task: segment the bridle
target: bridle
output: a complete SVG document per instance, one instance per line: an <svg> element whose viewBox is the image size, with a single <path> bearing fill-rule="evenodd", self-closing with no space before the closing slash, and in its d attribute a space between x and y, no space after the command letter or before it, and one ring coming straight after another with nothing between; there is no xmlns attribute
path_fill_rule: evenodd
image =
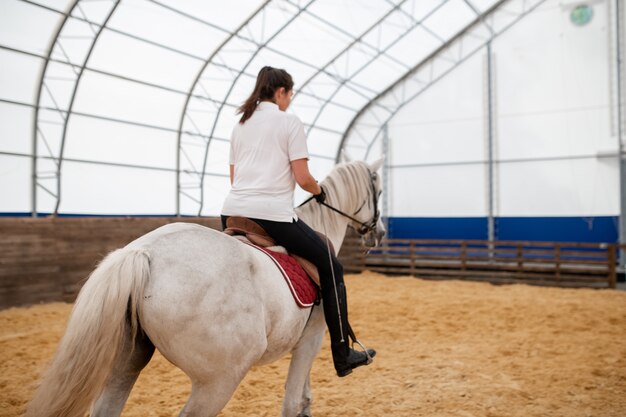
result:
<svg viewBox="0 0 626 417"><path fill-rule="evenodd" d="M356 231L362 236L375 230L380 217L380 213L378 207L378 196L375 185L377 178L377 173L368 170L370 177L370 185L373 205L375 213L372 219L368 222L362 222L353 217L360 212L367 202L367 197L356 212L350 215L324 202L320 203L320 204L341 215L361 225ZM312 196L304 201L299 207L314 199L314 196Z"/></svg>

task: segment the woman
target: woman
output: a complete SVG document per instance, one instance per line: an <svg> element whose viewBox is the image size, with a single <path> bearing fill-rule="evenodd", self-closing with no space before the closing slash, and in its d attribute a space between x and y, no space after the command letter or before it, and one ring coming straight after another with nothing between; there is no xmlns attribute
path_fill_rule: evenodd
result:
<svg viewBox="0 0 626 417"><path fill-rule="evenodd" d="M315 264L319 270L325 319L330 333L332 354L337 375L342 377L351 373L354 368L368 363L368 356L373 357L376 351L368 349L368 354L350 348L348 342L349 327L342 266L333 254L332 259L332 271L325 242L308 226L296 216L293 206L293 195L296 183L303 189L313 194L318 202L324 202L325 193L309 172L306 139L302 122L296 116L284 113L290 104L293 93L293 80L285 70L266 66L260 70L253 93L237 111L242 114L240 121L233 129L230 152L230 178L232 188L225 201L222 212L222 226L224 227L228 216L246 216L257 223L280 245Z"/></svg>

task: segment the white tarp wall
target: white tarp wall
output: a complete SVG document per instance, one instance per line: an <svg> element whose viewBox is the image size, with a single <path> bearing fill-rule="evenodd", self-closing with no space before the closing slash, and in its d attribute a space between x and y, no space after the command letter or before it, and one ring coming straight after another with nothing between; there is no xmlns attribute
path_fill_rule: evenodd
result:
<svg viewBox="0 0 626 417"><path fill-rule="evenodd" d="M612 76L615 64L610 30L611 22L607 1L593 2L594 18L585 26L576 26L570 21L571 3L552 1L494 42L497 121L496 135L497 181L497 214L501 216L619 216L619 167L617 158L619 147L612 98L618 90ZM525 31L526 24L537 28L532 31Z"/></svg>
<svg viewBox="0 0 626 417"><path fill-rule="evenodd" d="M390 217L462 217L485 216L487 212L486 176L486 144L483 75L483 56L475 55L402 109L389 123L390 153Z"/></svg>
<svg viewBox="0 0 626 417"><path fill-rule="evenodd" d="M579 27L571 21L571 11L578 2L546 1L522 20L492 41L494 177L493 215L497 217L575 217L620 216L619 171L616 100L617 95L615 43L611 2L602 0L592 2L593 17L589 23ZM389 152L389 217L438 218L470 217L483 218L489 216L489 153L487 51L485 47L422 92L398 111L388 122ZM361 126L376 125L370 111L358 122Z"/></svg>

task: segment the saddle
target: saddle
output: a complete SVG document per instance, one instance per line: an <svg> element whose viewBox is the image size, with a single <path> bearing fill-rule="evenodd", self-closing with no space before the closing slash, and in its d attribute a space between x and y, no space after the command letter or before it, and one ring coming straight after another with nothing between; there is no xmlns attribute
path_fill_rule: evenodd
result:
<svg viewBox="0 0 626 417"><path fill-rule="evenodd" d="M245 217L232 216L227 219L225 233L235 237L239 236L244 237L253 244L263 248L267 248L275 252L283 253L287 253L283 247L277 245L276 243L259 224ZM288 254L301 266L312 281L320 288L320 282L319 273L317 267L311 262L302 257L292 254ZM323 234L316 232L323 240L328 242L333 253L334 249L331 242Z"/></svg>

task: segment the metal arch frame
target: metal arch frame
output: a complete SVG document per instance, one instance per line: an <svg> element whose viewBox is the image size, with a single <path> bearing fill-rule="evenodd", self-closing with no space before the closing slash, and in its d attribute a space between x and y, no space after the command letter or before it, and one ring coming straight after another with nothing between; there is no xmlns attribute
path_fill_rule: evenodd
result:
<svg viewBox="0 0 626 417"><path fill-rule="evenodd" d="M82 74L85 70L97 72L122 79L147 85L157 88L162 88L186 95L186 100L182 113L178 129L174 130L177 134L178 149L180 149L180 141L183 133L195 136L201 137L207 140L202 172L201 174L200 187L202 196L199 214L201 214L204 197L204 191L203 187L205 175L213 175L206 172L206 167L210 143L213 139L218 140L228 141L228 139L214 137L217 123L219 120L222 109L226 106L234 106L227 101L237 82L242 75L254 77L247 73L246 69L251 62L262 49L266 49L279 54L316 70L315 75L309 78L308 83L315 77L323 73L341 82L338 87L332 95L324 101L314 120L309 129L318 128L316 125L320 116L328 104L332 102L333 98L341 88L345 87L370 100L365 106L358 111L336 103L342 107L348 108L351 111L356 112L356 116L352 119L339 144L336 161L341 151L344 147L350 131L355 126L358 119L372 104L382 98L384 94L382 93L377 94L373 99L363 93L365 91L370 91L375 93L375 91L366 87L353 82L348 78L340 76L339 73L335 73L328 70L329 66L343 53L350 50L351 47L360 42L366 46L370 45L362 40L363 35L352 39L348 47L323 67L306 62L276 50L269 45L272 39L284 30L292 21L297 20L298 15L303 12L321 21L341 32L341 28L336 27L330 22L324 20L306 8L316 0L312 0L303 8L288 0L287 3L298 9L297 13L292 16L290 21L271 37L261 44L244 36L240 33L248 24L256 14L265 8L265 6L272 0L267 0L260 6L256 9L255 13L244 22L239 27L234 33L209 22L203 21L202 22L222 31L229 33L229 37L216 49L208 59L201 58L177 49L168 47L149 40L140 38L107 26L108 21L112 14L112 12L102 25L90 21L79 16L71 16L72 11L80 2L80 0L76 0L68 7L68 11L64 13L58 10L52 9L46 6L26 0L20 0L27 3L52 10L63 15L62 21L60 22L55 35L51 40L41 74L37 95L37 106L33 106L35 113L35 127L33 131L33 164L32 168L33 182L32 190L33 198L32 202L33 208L33 215L37 216L37 159L41 157L37 153L39 110L47 108L40 105L42 92L45 85L45 76L49 61L55 61L60 62L60 60L55 60L51 55L58 41L65 24L70 18L80 20L100 29L93 40L86 58L81 66L74 65L70 62L63 63L69 65L74 69L78 68L80 72L75 82L72 94L71 103L67 111L60 111L65 114L61 144L57 167L57 179L59 188L55 212L57 213L60 201L60 189L61 165L63 157L66 133L70 115L73 114L99 118L124 123L143 125L140 123L134 123L131 121L115 120L107 117L77 113L73 113L73 104L76 93ZM112 31L179 53L187 55L197 59L204 60L203 69L198 74L190 89L185 92L179 91L163 86L152 84L122 76L91 69L87 66L87 62L100 34L105 28ZM185 117L187 113L191 97L194 97L216 103L219 101L200 95L194 95L193 92L200 79L202 74L209 64L226 68L234 73L239 71L233 81L224 100L220 104L211 132L209 136L198 134L191 132L182 132ZM259 46L255 53L254 52L246 65L240 69L231 68L226 65L212 61L234 37L238 37ZM179 163L180 159L180 151L177 157L177 165L176 169L177 179L177 214L180 214L180 206L179 202L180 194L180 176L181 172ZM389 48L389 46L382 52L377 48L375 49L376 55L366 64L356 71L357 73L373 62ZM394 112L391 108L386 108L379 103L374 103L375 105L385 109L391 115L386 119L389 120L400 109L396 108ZM393 5L393 9L384 17L379 20L379 22L383 21L386 16L401 6L402 2L398 4L388 1L389 4ZM314 94L310 94L300 90L300 94L310 96L322 101L322 99ZM167 8L175 12L177 10L159 3L158 1L150 0L153 3ZM463 0L472 10L477 11L467 0ZM452 43L455 38L452 38L445 42L444 46ZM110 0L115 2L114 10L121 0ZM415 66L407 72L407 74L417 70ZM445 4L446 0L435 7L438 8ZM489 11L481 13L481 17L487 15ZM406 35L402 35L398 40L394 41L392 45ZM114 165L116 164L103 162L106 165ZM49 159L48 157L41 156L42 159ZM193 16L185 15L189 18L194 18ZM149 127L160 128L156 126L147 126ZM410 30L404 33L406 34L410 33ZM393 84L395 85L400 81L397 81ZM59 111L61 109L50 109ZM376 140L377 134L372 143ZM414 25L411 30L416 26Z"/></svg>
<svg viewBox="0 0 626 417"><path fill-rule="evenodd" d="M68 109L63 110L57 105L53 93L46 84L48 68L48 63L52 61L51 56L57 45L69 61L69 57L65 52L60 42L62 33L70 19L74 19L73 13L78 7L80 11L80 0L75 0L66 12L60 12L64 15L62 22L51 41L46 57L45 64L39 81L37 99L36 114L34 121L33 142L34 140L33 155L34 159L38 157L37 141L39 136L47 143L39 112L41 108L42 92L45 87L55 106L55 110L60 113L63 120L58 157L54 157L52 150L48 146L48 151L56 166L55 174L47 179L56 179L56 194L41 184L38 179L44 179L37 170L36 164L34 164L34 174L33 193L34 199L33 212L35 216L37 210L36 199L36 187L39 186L56 200L52 214L57 215L61 197L61 171L67 128L78 86L87 62L104 27L119 4L120 0L113 0L109 13L106 17L103 24L88 23L93 32L93 25L98 26L99 30L95 32L83 61L82 65L78 66L78 73L75 65L70 65L76 76L73 82L73 88ZM35 4L26 0L25 3Z"/></svg>
<svg viewBox="0 0 626 417"><path fill-rule="evenodd" d="M423 25L421 26L434 37L435 37L443 43L446 43L444 42L446 41L433 31L428 28L427 26ZM401 13L403 14L411 20L415 22L415 18L403 9L401 9ZM441 2L440 4L435 7L435 9L438 9L443 6L443 3L447 3L447 0L440 0ZM429 16L427 15L421 19L422 21ZM391 0L390 0L386 0L384 1L391 2ZM433 13L429 13L429 15L431 14Z"/></svg>
<svg viewBox="0 0 626 417"><path fill-rule="evenodd" d="M100 29L106 29L112 32L177 54L201 61L205 61L205 57L200 57L178 49L174 48L116 29L109 27L104 27L97 23L87 19L77 16L73 16L55 9L27 0L19 0L19 1L36 6L61 15L71 19L83 22ZM163 90L185 95L189 92L180 90L169 87L140 80L114 73L85 66L85 70L110 77ZM40 58L45 60L46 57L30 52L23 51L8 47L0 44L0 49L10 50L10 51ZM71 66L75 68L80 68L80 66L71 62L50 57L49 61ZM193 95L194 98L218 103L218 101L205 96ZM234 69L223 64L216 63L215 65L221 67L234 71Z"/></svg>
<svg viewBox="0 0 626 417"><path fill-rule="evenodd" d="M79 158L65 158L65 161L77 163L86 164L105 166L110 166L126 168L132 168L144 170L156 171L174 173L177 171L173 168L162 167L149 165L145 165L126 163L108 162ZM0 155L13 156L18 157L31 158L32 155L25 153L0 151ZM229 176L227 174L219 173L210 173L208 172L204 174L208 176L227 177ZM55 157L47 156L40 156L39 159L55 160ZM196 174L200 174L199 172L195 172Z"/></svg>
<svg viewBox="0 0 626 417"><path fill-rule="evenodd" d="M204 62L207 59L175 48L170 47L154 41L134 35L124 31L106 26L107 30L125 37L127 37L189 58ZM187 95L188 91L177 90L169 87L151 83L109 72L88 67L84 68L92 72L127 81L177 93ZM72 16L60 11L41 4L32 2L28 0L18 0L20 1L69 18L83 22L96 27L100 27L100 24L79 16ZM10 50L16 52L38 57L44 59L46 58L35 54L0 45L0 49ZM234 72L239 72L234 68L221 63L213 62L213 65ZM72 66L79 67L71 62L50 58L50 61ZM192 97L216 103L220 101L199 95L192 95ZM316 99L320 99L315 94L305 92L301 93ZM341 104L337 103L338 106L356 112L357 110ZM242 74L254 79L255 75L245 72ZM209 22L201 21L205 24L213 28L217 27ZM250 42L254 42L247 38L239 37ZM306 63L306 66L312 67L312 64ZM227 34L226 29L219 29ZM168 10L173 10L169 6ZM155 4L160 5L156 1ZM227 102L226 105L231 105Z"/></svg>
<svg viewBox="0 0 626 417"><path fill-rule="evenodd" d="M382 99L389 93L393 93L395 88L416 74L421 69L432 63L438 55L454 45L458 40L461 48L464 36L482 22L489 29L490 36L480 44L472 51L463 56L455 63L429 82L422 86L408 98L403 97L401 102L396 103L396 108L387 114L386 118L374 135L367 148L365 158L366 160L373 145L381 133L386 134L389 121L405 106L472 56L486 47L488 56L487 60L488 106L487 111L488 115L488 172L487 176L488 188L488 223L487 232L490 240L495 239L494 205L493 168L493 138L492 79L491 46L493 39L505 32L546 1L547 0L538 0L533 5L526 8L507 24L496 32L483 20L499 10L502 4L520 0L506 0L496 3L455 36L420 63L412 70L382 93L376 100ZM336 158L338 161L349 134L356 124L358 119L369 109L371 102L351 121L349 128L342 139ZM383 148L385 139L383 136ZM468 4L475 12L474 8Z"/></svg>
<svg viewBox="0 0 626 417"><path fill-rule="evenodd" d="M296 13L285 23L269 38L253 52L248 60L241 69L232 82L230 87L226 93L223 100L216 113L209 137L205 147L205 150L202 170L203 174L206 172L206 166L208 159L208 153L211 142L213 136L221 113L229 97L242 74L247 68L258 54L264 49L269 42L277 36L287 27L296 20L298 16L317 0L309 0L303 7L299 7ZM204 204L204 175L202 175L200 181L200 197L198 214L200 217ZM221 50L216 51L217 55Z"/></svg>
<svg viewBox="0 0 626 417"><path fill-rule="evenodd" d="M475 15L480 17L481 15L484 16L484 15L480 13L470 0L463 0L463 1L475 14ZM493 28L485 22L483 18L482 22L487 28L490 32L492 35L493 33Z"/></svg>
<svg viewBox="0 0 626 417"><path fill-rule="evenodd" d="M324 100L322 105L309 129L316 127L316 123L324 109L341 88L351 80L328 71L328 67L340 56L356 44L362 41L362 37L376 27L402 5L403 1L394 5L391 10L387 13L361 35L353 39L347 47L325 65L317 68L315 74L308 79L302 86L301 91L317 76L322 72L336 79L339 78L339 85L331 97ZM214 118L214 122L205 149L202 172L206 172L206 167L211 139L213 136L223 108L239 78L257 54L275 37L282 32L287 25L280 29L269 39L264 42L251 57L234 79L227 93ZM202 74L211 62L228 43L233 37L242 37L238 35L260 10L259 9L222 43L207 61L197 76L190 90L192 92ZM440 3L425 17L410 27L404 34L381 51L376 48L377 53L367 63L357 70L357 73L361 71L419 25L429 16L441 7L447 0ZM181 134L179 134L177 164L180 163L181 142L182 128L189 100L187 100L181 118L179 127ZM198 216L202 212L204 201L204 175L200 175L200 194ZM180 165L178 165L177 176L177 215L180 215L180 196L181 192L180 173ZM290 2L294 6L299 8L299 12L291 20L295 20L300 13L304 12L320 20L324 20L306 9L312 2L302 8ZM360 91L353 88L352 90L361 95ZM171 10L175 10L168 6L166 7ZM329 22L324 22L333 27ZM250 40L244 37L243 39Z"/></svg>
<svg viewBox="0 0 626 417"><path fill-rule="evenodd" d="M358 43L367 47L374 51L380 49L370 43L364 41L363 38L364 34L360 35L356 38L355 38L348 32L342 28L330 22L325 20L321 17L311 12L307 12L308 15L339 32L352 39L353 43ZM385 56L391 61L400 66L408 70L410 66L398 59L390 55ZM393 7L391 11L398 9L400 3L397 7ZM395 4L389 1L389 4L393 6ZM404 0L401 0L401 3L404 3ZM353 82L352 80L348 80L349 82ZM387 16L388 14L384 15Z"/></svg>
<svg viewBox="0 0 626 417"><path fill-rule="evenodd" d="M32 161L31 174L32 178L31 197L31 211L33 217L37 217L37 183L38 185L37 170L38 149L37 145L38 137L39 104L41 99L45 75L50 61L53 50L59 35L68 19L71 13L80 0L74 0L73 4L69 4L64 15L59 22L55 31L55 35L51 39L47 49L45 60L40 74L34 110L32 144Z"/></svg>
<svg viewBox="0 0 626 417"><path fill-rule="evenodd" d="M337 151L335 161L340 162L341 154L351 133L353 132L358 121L368 110L374 106L380 106L378 102L389 94L394 92L396 88L412 77L421 69L425 67L456 42L461 41L466 34L479 25L488 17L499 10L501 6L513 1L522 1L520 0L499 0L481 14L464 28L420 62L416 64L413 68L380 93L360 110L351 121L343 136ZM399 110L418 96L424 91L482 48L490 41L504 32L544 2L546 0L536 0L535 4L522 12L509 24L496 32L491 31L491 36L485 40L483 44L474 51L458 61L450 68L442 73L439 77L424 85L417 93L397 104L396 108L391 110L384 108L389 113L385 121L381 121L379 128L369 144L369 149L380 134L384 125L388 123Z"/></svg>
<svg viewBox="0 0 626 417"><path fill-rule="evenodd" d="M181 175L180 166L183 126L185 118L192 95L201 77L205 70L226 44L236 36L243 28L249 24L252 19L257 16L259 12L263 11L265 7L271 0L265 0L241 25L224 40L206 60L198 72L193 82L188 91L183 107L180 118L179 126L177 134L177 148L176 171L176 216L180 216L180 202L181 186L180 177Z"/></svg>
<svg viewBox="0 0 626 417"><path fill-rule="evenodd" d="M267 44L277 36L286 28L297 19L301 13L317 0L310 0L302 7L298 6L298 11L255 51L252 54L241 70L243 73L255 58ZM215 117L215 121L212 127L209 139L206 145L202 171L204 173L206 170L206 166L208 159L208 153L212 137L213 137L221 112L226 102L230 96L241 75L241 71L235 78L225 96L223 102L220 106ZM201 197L200 202L200 206L198 210L199 217L201 214L204 202L204 174L201 178L200 187L200 191Z"/></svg>
<svg viewBox="0 0 626 417"><path fill-rule="evenodd" d="M407 0L400 0L398 4L388 1L387 2L393 7L361 34L355 37L350 33L344 29L316 14L309 10L305 11L305 14L315 19L325 25L341 33L351 39L350 44L345 48L348 49L358 43L363 45L375 51L379 49L376 46L364 41L363 37L376 27L392 13L400 8ZM410 67L404 63L393 57L389 56L388 58L399 65L409 69ZM320 68L316 74L316 75L324 71L324 68L327 68L332 61L336 60L344 51L342 51L329 63ZM290 3L293 4L293 0L285 0Z"/></svg>
<svg viewBox="0 0 626 417"><path fill-rule="evenodd" d="M372 46L363 42L362 38L376 28L393 13L401 7L407 0L402 0L389 10L379 19L371 25L362 33L357 37L352 39L352 41L343 49L322 66L318 68L316 72L303 82L299 89L304 90L320 73L327 73L326 69L330 67L334 62L346 53L351 50L353 46L359 43L362 43L375 50L379 50ZM339 85L343 85L349 81L349 78L342 78ZM319 116L319 111L312 123L311 130L314 126ZM322 109L329 102L327 97L322 105ZM297 95L293 98L297 100Z"/></svg>
<svg viewBox="0 0 626 417"><path fill-rule="evenodd" d="M115 0L105 19L95 35L78 73L77 78L74 83L73 89L63 126L57 169L57 199L53 214L57 215L61 200L61 170L66 140L67 128L72 112L79 85L86 66L92 54L96 44L102 32L120 4L121 0ZM80 0L75 4L78 5Z"/></svg>
<svg viewBox="0 0 626 417"><path fill-rule="evenodd" d="M193 56L180 50L165 46L149 40L138 37L116 29L107 27L108 17L102 25L91 21L86 18L82 18L79 16L71 16L71 9L70 12L64 13L64 21L66 21L70 18L82 21L87 23L93 27L98 27L99 30L89 49L89 54L91 54L98 36L103 30L105 28L114 32L163 48L198 59L198 57ZM86 65L89 58L88 56L82 66L78 66L79 74L78 78L75 82L70 106L68 112L61 112L65 114L63 133L62 136L60 158L61 160L63 157L63 153L69 116L72 114L73 104L78 85L83 72L86 70L92 70ZM161 88L180 93L180 91L175 91L174 89L159 85L144 82L119 75L110 73L103 71L93 70L93 71L122 79L147 85L157 88ZM300 61L310 67L316 68L316 75L322 73L326 73L331 77L341 80L341 86L351 81L348 79L344 79L336 74L327 70L327 66L323 67L320 72L319 67L303 61ZM362 91L367 87L361 86L354 82L356 88L351 88L351 89L364 97L369 99L369 96L363 95ZM60 13L62 12L37 3L31 2L27 0L21 0L30 4ZM240 37L254 43L255 42L239 34L240 30L239 30L234 33L231 33L228 39L232 39L235 36ZM188 103L192 95L193 87L192 89L187 91L186 96L186 102ZM219 30L226 31L226 30L216 25L203 21L203 23L207 24ZM209 142L213 139L220 140L220 138L214 137L215 124L212 133L208 138ZM57 192L57 202L55 208L56 213L58 210L60 199L60 192ZM358 42L362 42L362 37L355 38L347 49L351 46ZM54 36L53 48L56 43L58 43L60 31ZM156 1L151 0L155 4L160 5L173 11L177 11ZM220 105L220 111L225 106L231 105L224 100ZM263 44L263 47L267 47L269 51L274 49L268 46L270 39ZM249 75L245 73L245 67L244 70L239 72L237 78L235 78L235 83L242 74ZM70 62L66 62L58 61L68 65L69 65L73 68L77 68L77 66ZM87 116L91 116L107 120L112 120L112 118L102 117L94 115L85 115ZM324 22L337 30L341 31L341 28L337 28L331 22ZM210 97L196 96L200 99L204 99L215 102ZM321 99L313 94L309 94L303 91L302 94L311 96L317 99ZM320 20L321 18L310 11L308 14ZM61 168L57 167L57 177L60 177L61 173ZM182 136L182 126L179 127L177 133ZM394 5L393 10L397 9L402 3ZM206 156L203 168L204 173L206 170ZM324 106L330 102L330 98L324 101ZM345 107L356 113L356 109L352 109L345 106L339 106L341 107ZM265 4L260 6L259 10L263 9L264 5L269 2L268 0ZM314 122L309 128L317 127ZM118 122L126 123L126 121L120 120L114 120ZM215 53L215 56L222 48L221 46ZM219 65L218 63L214 63L215 65L227 67L224 65ZM178 169L176 174L180 175L180 169ZM75 7L80 1L78 0L74 4ZM293 57L289 57L297 62L298 60ZM299 8L300 11L306 11L306 8L302 9ZM245 28L246 22L240 26ZM282 31L282 29L274 35L275 36ZM228 40L222 44L223 47L228 41ZM231 68L227 68L234 72L235 70ZM204 175L202 175L202 183L204 180ZM120 0L114 4L117 6ZM203 135L195 135L198 136L207 137ZM278 54L280 51L274 50ZM339 134L342 132L333 132ZM178 186L180 183L178 180L177 182ZM182 115L181 120L185 117ZM208 66L208 63L203 66ZM39 105L38 109L42 107ZM35 152L35 159L37 156ZM196 84L197 80L193 83ZM60 111L62 109L56 109ZM189 134L193 134L190 131ZM369 91L374 91L370 89Z"/></svg>
<svg viewBox="0 0 626 417"><path fill-rule="evenodd" d="M214 59L234 37L256 45L260 48L252 55L251 60L264 48L274 53L288 58L305 66L318 70L319 67L286 54L269 46L271 40L283 31L286 26L282 28L269 39L261 44L248 37L241 35L242 31L250 22L271 0L268 0L260 7L233 32L229 32L228 38L207 58L192 85L188 94L194 91L203 73L209 65L213 65L225 68L232 72L237 74L225 98L219 107L210 136L199 135L208 139L203 165L203 171L205 171L208 158L208 149L216 127L219 117L224 106L232 106L227 101L237 80L243 75L256 78L245 71L250 62L242 69L237 70L215 62ZM182 139L182 129L191 96L196 97L195 95L187 96L179 124L180 133L177 140L178 146L177 164L179 168L177 178L176 214L180 216L180 197L181 191L180 172L180 158ZM203 24L222 31L227 31L218 26L177 9L154 0L149 0L153 3L166 9ZM291 2L287 3L299 10L297 14L292 17L294 21L299 14L305 12L312 16L320 18L307 10L308 5L303 8ZM370 90L365 86L354 83L351 90L369 100L370 96L365 96L361 90ZM201 195L199 200L191 199L201 204L200 211L201 213L204 197L204 175L200 175L201 181L199 186ZM314 98L320 101L323 101L313 93L302 91L301 94ZM358 110L338 103L338 106L353 112ZM324 70L329 77L337 78L336 74ZM324 129L341 135L343 132ZM184 194L191 198L188 194Z"/></svg>
<svg viewBox="0 0 626 417"><path fill-rule="evenodd" d="M65 12L37 3L26 0L20 1L62 15L64 20L58 31L52 39L48 56L45 60L46 64L51 61L67 65L78 72L78 78L74 82L74 87L71 97L71 102L67 110L58 108L53 109L64 115L63 129L60 154L59 158L48 157L42 157L56 162L57 193L55 194L46 188L41 187L56 199L54 214L57 214L61 198L60 185L61 168L65 138L69 117L72 113L74 99L81 76L85 69L112 77L189 96L189 91L184 92L164 86L146 82L100 70L95 70L87 67L87 61L101 32L105 29L164 49L196 59L205 61L204 59L175 48L168 47L159 43L115 29L107 27L107 23L120 0L116 1L112 10L103 23L94 22L85 17L71 15L75 7L79 5L80 0L76 0L71 7ZM86 23L92 27L97 27L98 31L89 48L89 52L82 65L77 65L71 62L52 58L51 54L57 44L65 23L71 19ZM80 115L115 122L170 131L159 126L150 125L89 114L73 113ZM38 55L5 47L0 45L0 48L7 49L33 56ZM197 96L198 99L217 102L209 97ZM36 179L33 186L33 202L36 198ZM34 107L36 112L45 107L41 106L39 97L38 105ZM37 134L39 130L35 126L34 135L34 143L37 143ZM102 162L102 165L109 165L116 166L120 164ZM33 177L37 179L37 170L33 167ZM38 158L37 151L33 150L33 159ZM33 205L33 215L36 215L36 201ZM228 141L227 139L214 137L214 139L221 141ZM203 136L189 132L185 132L192 136ZM40 81L40 91L45 83ZM45 69L41 78L45 80ZM214 175L205 172L200 175ZM216 64L221 67L226 65ZM227 32L224 28L220 30Z"/></svg>
<svg viewBox="0 0 626 417"><path fill-rule="evenodd" d="M416 27L423 26L423 22L443 6L449 2L449 0L443 0L430 11L420 20L414 20L413 24L408 27L401 36L397 38L382 50L378 50L376 54L371 57L367 62L353 72L351 76L355 76L365 69L374 62L381 56L386 54L386 52L398 42L408 36ZM311 128L315 127L316 123L326 108L348 80L345 78L337 87L325 100L313 120ZM402 2L397 5L399 7L404 3ZM389 14L397 9L395 7ZM333 61L338 58L336 57Z"/></svg>
<svg viewBox="0 0 626 417"><path fill-rule="evenodd" d="M65 23L71 20L83 22L98 30L99 35L104 29L174 53L205 62L206 59L178 49L107 26L108 18L102 23L95 22L84 16L72 15L74 8L80 4L80 0L76 0L66 12L41 4L27 0L19 0L25 3L58 14L63 18L57 32L52 38L49 53L46 57L36 54L0 45L0 49L8 50L43 59L46 65L50 62L55 62L69 67L80 74L79 78L85 70L110 77L154 88L185 95L187 103L191 97L208 102L222 103L207 96L192 94L191 90L183 91L167 86L152 83L113 73L88 67L86 60L81 66L67 60L62 60L51 56L52 52L57 44ZM67 128L69 115L73 114L126 124L135 125L169 131L173 130L159 126L91 114L72 112L73 105L69 105L69 110L57 108L49 108L39 105L33 107L36 113L41 109L57 111L63 115L64 120L63 137L61 144L65 144L65 133ZM34 148L32 175L34 179L32 190L33 197L32 212L36 215L37 210L36 197L37 178L36 161L40 156ZM57 194L50 192L47 188L43 189L57 199L53 212L57 213L60 202L59 182L57 184ZM233 68L219 62L212 62L215 66L226 69L232 72L238 72ZM205 24L229 34L229 31L205 21L201 21ZM72 99L73 103L80 79L75 79ZM193 136L209 139L208 136L191 132L180 132ZM40 89L37 102L40 103L41 92L46 83L39 82ZM63 149L59 159L44 157L40 158L58 161L63 160ZM89 55L93 49L97 39L97 35L89 47ZM212 139L228 142L228 139L213 136ZM314 94L303 93L320 101L321 99ZM340 104L340 107L356 112L357 110ZM55 175L60 178L61 170L58 166ZM239 71L244 75L253 78L254 76L243 71ZM35 126L33 137L37 138L38 131ZM253 41L234 33L234 36L238 36L251 42ZM235 107L229 103L224 103L224 106ZM42 73L45 81L45 68ZM120 0L114 3L116 8ZM38 142L34 138L35 148ZM270 1L267 0L259 9ZM108 165L104 161L102 165ZM307 63L308 67L313 65ZM174 130L178 135L178 130ZM157 2L153 3L161 5Z"/></svg>
<svg viewBox="0 0 626 417"><path fill-rule="evenodd" d="M454 63L454 65L429 82L424 85L421 90L411 96L400 103L396 109L390 113L384 123L387 124L395 115L398 111L420 95L427 89L450 73L464 62L482 49L487 47L493 40L520 21L524 17L533 11L547 0L536 0L535 4L517 15L517 17L507 25L500 29L499 32L495 32L488 26L486 27L490 30L491 36L485 40L483 45L479 47ZM482 14L478 19L474 20L475 24L468 27L468 31L479 24L484 19ZM372 146L380 134L380 128L374 139L369 145L367 155L369 154ZM504 0L505 2L522 1L526 5L529 0ZM485 14L498 11L499 6L489 10ZM456 38L456 35L451 41L446 48L450 46ZM428 61L426 65L430 63Z"/></svg>
<svg viewBox="0 0 626 417"><path fill-rule="evenodd" d="M276 49L269 45L265 42L261 44L248 37L236 32L234 37L254 44L258 47L262 47L267 50L278 55L289 59L297 63L310 68L317 69L318 66L293 56L287 54L278 49ZM200 23L229 34L232 32L230 31L207 21L198 18L171 6L163 4L155 0L148 0L148 1L173 12ZM376 93L376 91L370 89L366 86L354 83L354 85L364 90L367 90ZM365 98L369 99L369 97L364 96L360 90L353 89L354 92L361 95ZM296 8L300 9L300 6L289 1L286 2ZM328 76L335 77L336 75L328 72ZM244 72L244 74L251 76L252 78L256 78L256 75L250 75ZM238 71L234 69L230 68L234 72Z"/></svg>

